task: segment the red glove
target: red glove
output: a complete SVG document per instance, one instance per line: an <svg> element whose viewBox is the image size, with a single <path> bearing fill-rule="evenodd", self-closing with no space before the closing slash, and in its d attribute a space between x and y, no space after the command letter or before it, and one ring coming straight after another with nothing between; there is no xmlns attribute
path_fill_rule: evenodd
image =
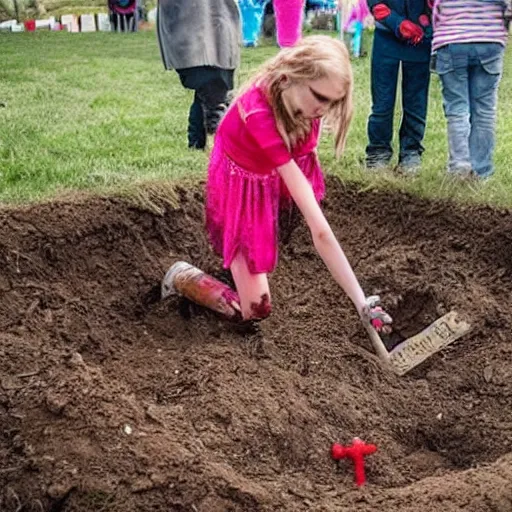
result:
<svg viewBox="0 0 512 512"><path fill-rule="evenodd" d="M362 320L368 322L379 332L383 332L389 334L392 330L391 326L392 320L391 316L380 306L380 296L370 296L365 299L366 304L365 305L360 313Z"/></svg>
<svg viewBox="0 0 512 512"><path fill-rule="evenodd" d="M390 9L387 5L380 3L376 5L375 5L372 11L374 17L376 21L381 21L383 20L391 14L391 10Z"/></svg>
<svg viewBox="0 0 512 512"><path fill-rule="evenodd" d="M422 41L424 33L422 28L418 25L408 20L404 20L399 26L399 32L402 37L410 42L414 45L418 44Z"/></svg>
<svg viewBox="0 0 512 512"><path fill-rule="evenodd" d="M419 24L424 28L429 27L430 25L430 21L429 17L425 14L421 14L419 18Z"/></svg>

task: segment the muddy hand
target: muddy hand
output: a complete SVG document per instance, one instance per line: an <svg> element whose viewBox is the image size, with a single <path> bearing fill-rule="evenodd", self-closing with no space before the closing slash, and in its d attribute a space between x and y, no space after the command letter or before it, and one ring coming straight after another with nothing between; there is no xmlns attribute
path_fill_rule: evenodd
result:
<svg viewBox="0 0 512 512"><path fill-rule="evenodd" d="M380 305L380 296L370 296L366 298L366 304L361 313L362 320L369 323L379 332L389 334L392 330L391 324L392 320L391 316L387 313L384 310Z"/></svg>

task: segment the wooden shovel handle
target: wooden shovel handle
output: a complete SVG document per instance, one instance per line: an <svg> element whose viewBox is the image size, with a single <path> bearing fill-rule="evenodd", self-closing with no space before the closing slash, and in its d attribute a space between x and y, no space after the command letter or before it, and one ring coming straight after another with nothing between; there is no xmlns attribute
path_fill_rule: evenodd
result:
<svg viewBox="0 0 512 512"><path fill-rule="evenodd" d="M380 359L386 362L389 362L389 353L384 344L378 333L372 325L368 321L363 321L365 327L367 331L371 341L374 349Z"/></svg>

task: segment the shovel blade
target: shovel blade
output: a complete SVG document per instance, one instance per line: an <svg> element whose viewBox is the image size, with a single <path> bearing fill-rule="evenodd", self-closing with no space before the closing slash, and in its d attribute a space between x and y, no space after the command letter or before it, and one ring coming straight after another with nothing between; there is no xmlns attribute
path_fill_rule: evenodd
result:
<svg viewBox="0 0 512 512"><path fill-rule="evenodd" d="M418 334L402 342L389 353L389 361L395 373L399 375L403 375L424 361L429 357L455 341L467 333L471 330L471 325L459 318L455 311L451 311L437 320Z"/></svg>

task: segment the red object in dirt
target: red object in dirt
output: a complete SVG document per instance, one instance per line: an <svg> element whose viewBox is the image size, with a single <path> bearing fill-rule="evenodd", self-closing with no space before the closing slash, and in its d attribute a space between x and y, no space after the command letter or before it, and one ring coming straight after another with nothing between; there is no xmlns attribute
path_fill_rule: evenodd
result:
<svg viewBox="0 0 512 512"><path fill-rule="evenodd" d="M366 482L364 463L364 457L367 455L373 454L377 449L376 445L371 444L367 444L359 438L354 438L351 446L344 446L335 442L331 448L331 455L333 459L337 461L346 458L351 458L354 464L355 478L355 482L357 486L362 486Z"/></svg>
<svg viewBox="0 0 512 512"><path fill-rule="evenodd" d="M36 30L36 21L32 19L28 20L27 19L24 23L25 30L30 32Z"/></svg>
<svg viewBox="0 0 512 512"><path fill-rule="evenodd" d="M238 294L227 285L223 283L193 266L180 260L170 267L165 276L162 282L161 293L161 298L164 299L173 294L180 294L198 305L206 307L221 314L230 319L237 320L241 319L241 312ZM266 306L263 303L261 307Z"/></svg>

